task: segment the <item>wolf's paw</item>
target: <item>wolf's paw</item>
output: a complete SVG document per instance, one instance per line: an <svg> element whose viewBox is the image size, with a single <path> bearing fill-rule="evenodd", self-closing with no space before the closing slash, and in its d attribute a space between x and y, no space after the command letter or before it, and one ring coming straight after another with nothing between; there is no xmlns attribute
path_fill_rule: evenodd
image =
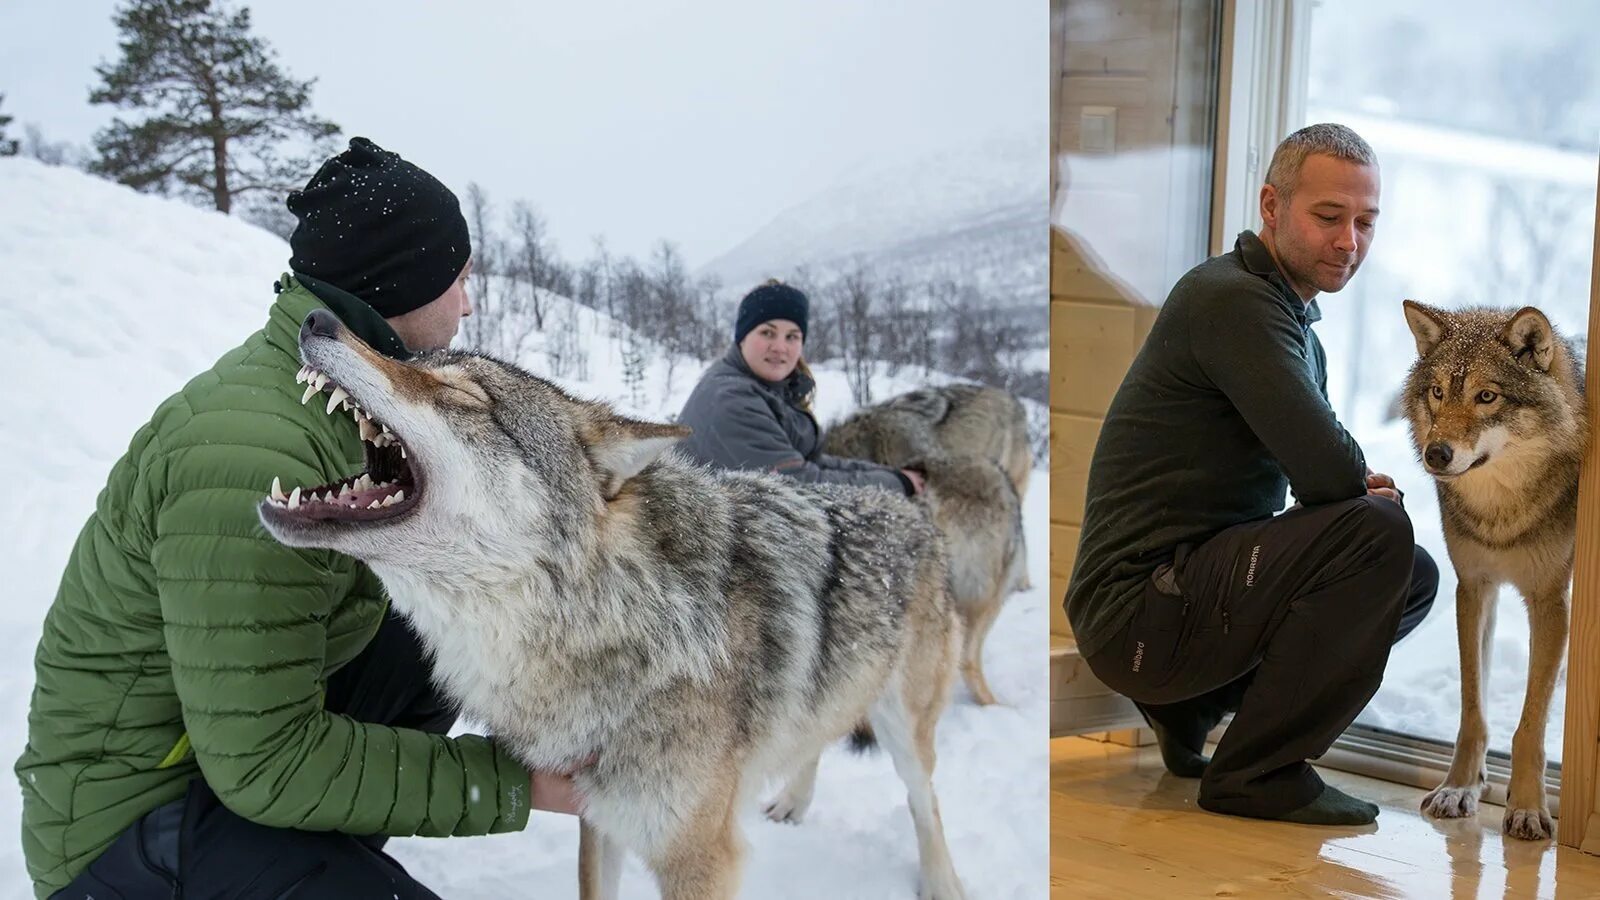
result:
<svg viewBox="0 0 1600 900"><path fill-rule="evenodd" d="M809 797L804 803L790 796L788 792L784 792L765 806L764 813L767 818L775 822L796 825L801 823L809 805Z"/></svg>
<svg viewBox="0 0 1600 900"><path fill-rule="evenodd" d="M1442 785L1422 798L1421 809L1425 814L1438 818L1464 818L1476 815L1483 788L1476 785L1463 787L1459 786Z"/></svg>
<svg viewBox="0 0 1600 900"><path fill-rule="evenodd" d="M1504 816L1503 825L1504 832L1509 836L1523 840L1537 841L1546 840L1554 835L1553 821L1544 809L1508 808Z"/></svg>
<svg viewBox="0 0 1600 900"><path fill-rule="evenodd" d="M999 701L986 685L984 685L971 690L972 698L976 706L990 706L999 705Z"/></svg>

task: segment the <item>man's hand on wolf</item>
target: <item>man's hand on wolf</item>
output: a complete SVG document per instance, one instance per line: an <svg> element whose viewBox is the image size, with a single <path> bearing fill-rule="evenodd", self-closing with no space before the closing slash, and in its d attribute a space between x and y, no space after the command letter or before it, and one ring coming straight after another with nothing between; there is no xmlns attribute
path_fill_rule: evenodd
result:
<svg viewBox="0 0 1600 900"><path fill-rule="evenodd" d="M1392 477L1385 474L1373 472L1369 468L1366 480L1368 494L1384 497L1404 507L1403 494L1398 488Z"/></svg>
<svg viewBox="0 0 1600 900"><path fill-rule="evenodd" d="M912 469L902 469L900 470L912 483L915 495L919 495L923 493L926 487L924 474L918 470Z"/></svg>
<svg viewBox="0 0 1600 900"><path fill-rule="evenodd" d="M573 780L573 776L592 765L598 758L595 754L582 763L564 772L530 771L531 806L535 809L566 814L577 815L581 812L582 796Z"/></svg>

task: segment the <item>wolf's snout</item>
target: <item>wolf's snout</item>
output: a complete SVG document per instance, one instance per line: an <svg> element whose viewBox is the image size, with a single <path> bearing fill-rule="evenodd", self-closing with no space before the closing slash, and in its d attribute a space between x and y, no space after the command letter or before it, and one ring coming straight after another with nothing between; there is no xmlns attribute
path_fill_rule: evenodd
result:
<svg viewBox="0 0 1600 900"><path fill-rule="evenodd" d="M323 309L317 309L310 312L303 322L299 337L302 343L311 336L330 338L336 337L340 323L336 316L330 311Z"/></svg>
<svg viewBox="0 0 1600 900"><path fill-rule="evenodd" d="M1453 458L1453 451L1448 443L1436 442L1428 445L1425 450L1424 459L1429 468L1436 471L1445 469L1449 466Z"/></svg>

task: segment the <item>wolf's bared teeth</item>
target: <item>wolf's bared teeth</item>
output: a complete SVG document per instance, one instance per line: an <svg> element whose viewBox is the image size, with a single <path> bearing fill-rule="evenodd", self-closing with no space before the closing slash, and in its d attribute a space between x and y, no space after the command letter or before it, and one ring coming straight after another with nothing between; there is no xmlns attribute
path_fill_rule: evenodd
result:
<svg viewBox="0 0 1600 900"><path fill-rule="evenodd" d="M392 495L383 499L380 504L383 507L387 507L393 505L398 499Z"/></svg>
<svg viewBox="0 0 1600 900"><path fill-rule="evenodd" d="M314 372L312 384L315 384L318 391L323 390L329 380L328 376L319 372Z"/></svg>
<svg viewBox="0 0 1600 900"><path fill-rule="evenodd" d="M297 384L303 383L307 380L309 367L308 365L303 365L297 372L295 380Z"/></svg>
<svg viewBox="0 0 1600 900"><path fill-rule="evenodd" d="M369 474L362 474L356 483L357 489L360 490L365 490L373 487L373 482Z"/></svg>
<svg viewBox="0 0 1600 900"><path fill-rule="evenodd" d="M403 489L395 492L396 493L390 497L390 502L399 502L403 500L405 495Z"/></svg>
<svg viewBox="0 0 1600 900"><path fill-rule="evenodd" d="M305 405L313 395L317 393L317 389L313 383L307 387L301 398L301 405Z"/></svg>
<svg viewBox="0 0 1600 900"><path fill-rule="evenodd" d="M336 386L331 393L329 400L325 409L325 414L331 414L341 401L347 398L348 395L343 388Z"/></svg>
<svg viewBox="0 0 1600 900"><path fill-rule="evenodd" d="M407 452L405 446L402 444L400 447L400 452L402 459L407 459Z"/></svg>
<svg viewBox="0 0 1600 900"><path fill-rule="evenodd" d="M362 417L358 417L357 421L361 439L364 441L370 441L378 432L369 419Z"/></svg>
<svg viewBox="0 0 1600 900"><path fill-rule="evenodd" d="M274 501L286 501L287 497L283 492L281 486L281 482L279 478L275 476L272 483L270 495Z"/></svg>
<svg viewBox="0 0 1600 900"><path fill-rule="evenodd" d="M287 501L288 510L294 510L299 507L301 500L301 488L296 486L290 494Z"/></svg>
<svg viewBox="0 0 1600 900"><path fill-rule="evenodd" d="M374 500L369 504L368 509L378 509L381 505L380 501Z"/></svg>

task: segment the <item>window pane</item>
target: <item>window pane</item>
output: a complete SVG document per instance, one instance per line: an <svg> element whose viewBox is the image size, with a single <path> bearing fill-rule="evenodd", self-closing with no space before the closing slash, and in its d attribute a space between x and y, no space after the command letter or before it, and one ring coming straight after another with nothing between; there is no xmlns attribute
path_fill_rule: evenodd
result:
<svg viewBox="0 0 1600 900"><path fill-rule="evenodd" d="M1372 248L1362 270L1342 293L1321 298L1326 318L1317 327L1329 355L1329 397L1376 470L1392 474L1404 490L1418 539L1441 566L1441 592L1427 623L1393 651L1382 689L1359 721L1448 742L1456 736L1460 703L1454 600L1456 578L1443 543L1436 496L1416 457L1395 400L1416 351L1400 305L1405 297L1448 308L1539 306L1582 349L1587 317L1600 131L1600 56L1592 52L1592 36L1600 27L1600 4L1578 1L1509 5L1485 0L1395 4L1386 0L1343 0L1317 4L1311 22L1307 122L1335 121L1351 126L1375 148L1382 171L1382 211ZM1517 593L1507 587L1500 599L1486 695L1492 749L1508 750L1522 705L1528 662L1528 619ZM1545 739L1551 761L1561 758L1564 688L1563 670Z"/></svg>

